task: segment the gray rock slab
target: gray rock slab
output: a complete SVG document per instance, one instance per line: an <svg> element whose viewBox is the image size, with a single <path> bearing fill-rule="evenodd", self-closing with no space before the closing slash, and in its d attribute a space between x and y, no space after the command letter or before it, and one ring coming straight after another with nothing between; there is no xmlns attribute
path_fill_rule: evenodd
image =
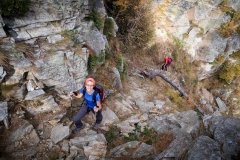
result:
<svg viewBox="0 0 240 160"><path fill-rule="evenodd" d="M227 2L230 7L231 7L236 11L240 11L240 1L236 0L228 0Z"/></svg>
<svg viewBox="0 0 240 160"><path fill-rule="evenodd" d="M127 116L131 115L132 111L133 113L132 109L131 104L130 105L127 101L123 100L118 100L120 101L115 101L115 106L112 108L113 110L119 118L123 118Z"/></svg>
<svg viewBox="0 0 240 160"><path fill-rule="evenodd" d="M227 107L225 103L218 97L216 98L216 102L218 106L220 112L225 112L227 109Z"/></svg>
<svg viewBox="0 0 240 160"><path fill-rule="evenodd" d="M95 51L96 55L98 55L102 53L103 50L104 52L106 48L104 47L108 46L108 42L105 35L102 34L99 30L95 29L88 28L88 29L81 30L79 34L78 33L77 38L79 42L84 41ZM93 26L92 28L94 28Z"/></svg>
<svg viewBox="0 0 240 160"><path fill-rule="evenodd" d="M201 136L197 138L194 144L188 152L188 160L197 160L201 159L214 160L221 160L222 158L221 154L221 150L220 146L217 142L210 138L206 136Z"/></svg>
<svg viewBox="0 0 240 160"><path fill-rule="evenodd" d="M10 143L16 142L21 140L25 137L28 136L29 139L33 139L33 143L38 143L39 139L37 135L34 128L33 127L28 121L24 120L19 120L18 125L19 123L19 127L15 129L15 130L11 132L8 139ZM35 133L33 133L34 131Z"/></svg>
<svg viewBox="0 0 240 160"><path fill-rule="evenodd" d="M69 145L69 141L67 140L63 140L61 147L61 150L67 153L69 153L70 146Z"/></svg>
<svg viewBox="0 0 240 160"><path fill-rule="evenodd" d="M157 116L148 121L149 126L155 130L159 133L169 132L173 132L177 134L180 131L188 133L195 133L199 127L199 121L197 113L195 111L189 110L191 111L187 111L173 114L174 113L168 114L166 114L161 116Z"/></svg>
<svg viewBox="0 0 240 160"><path fill-rule="evenodd" d="M2 16L0 14L0 38L6 37L6 33L5 32L3 29L4 23L2 19ZM0 73L0 75L1 75L1 74ZM0 79L1 79L1 78L0 77Z"/></svg>
<svg viewBox="0 0 240 160"><path fill-rule="evenodd" d="M70 135L70 131L69 126L64 126L61 124L59 125L58 125L52 128L51 135L50 137L55 144L56 144L66 138Z"/></svg>
<svg viewBox="0 0 240 160"><path fill-rule="evenodd" d="M0 67L0 82L3 80L6 75L6 71L4 71L4 69L1 65ZM1 37L1 33L0 34ZM1 32L1 29L0 31Z"/></svg>
<svg viewBox="0 0 240 160"><path fill-rule="evenodd" d="M7 102L0 102L0 121L2 121L8 117L8 106Z"/></svg>
<svg viewBox="0 0 240 160"><path fill-rule="evenodd" d="M151 155L153 152L153 147L150 145L137 141L132 141L118 146L110 150L110 155L113 157L129 157L134 158L136 159L141 158L145 156Z"/></svg>
<svg viewBox="0 0 240 160"><path fill-rule="evenodd" d="M88 145L87 146L83 146L84 152L84 153L88 159L92 159L89 157L93 157L93 156L97 158L97 159L104 158L107 152L107 144L105 142L101 141L90 141Z"/></svg>
<svg viewBox="0 0 240 160"><path fill-rule="evenodd" d="M139 108L141 111L145 113L146 112L147 113L155 106L153 102L148 102L140 100L138 100L137 99L136 104Z"/></svg>
<svg viewBox="0 0 240 160"><path fill-rule="evenodd" d="M27 106L26 108L31 114L36 115L40 113L48 112L53 111L59 110L60 109L57 103L55 102L53 97L51 96L47 97L43 98L45 99L41 99L42 105L38 106Z"/></svg>
<svg viewBox="0 0 240 160"><path fill-rule="evenodd" d="M36 89L38 90L29 91L25 97L25 100L32 100L37 97L46 93L41 89Z"/></svg>
<svg viewBox="0 0 240 160"><path fill-rule="evenodd" d="M3 121L6 128L8 129L9 128L8 113L8 107L7 102L0 102L0 121Z"/></svg>
<svg viewBox="0 0 240 160"><path fill-rule="evenodd" d="M144 122L145 124L148 119L148 115L146 114L137 114L135 115L134 115L121 122L120 121L117 125L118 128L120 128L121 132L126 135L131 132L133 132L134 128L135 130L135 125L137 124L143 128Z"/></svg>
<svg viewBox="0 0 240 160"><path fill-rule="evenodd" d="M110 155L113 157L118 157L127 156L131 156L132 153L129 151L132 149L137 149L138 147L141 143L142 142L136 141L130 141L132 142L128 142L124 144L118 146L110 150Z"/></svg>
<svg viewBox="0 0 240 160"><path fill-rule="evenodd" d="M221 145L222 147L221 149L223 153L222 154L225 160L226 159L230 159L238 156L240 149L240 147L238 143L240 139L240 120L239 118L235 118L220 116L211 116L213 117L209 117L206 119L204 121L205 128L207 128L209 132L213 135L213 139Z"/></svg>
<svg viewBox="0 0 240 160"><path fill-rule="evenodd" d="M107 109L102 112L103 116L103 119L101 123L103 125L110 125L114 123L114 122L118 122L119 120L119 119L115 113L110 109L107 107L105 108Z"/></svg>
<svg viewBox="0 0 240 160"><path fill-rule="evenodd" d="M134 158L139 158L153 154L154 149L152 145L149 145L145 143L141 143L141 144L137 149L137 151L136 149L132 156Z"/></svg>
<svg viewBox="0 0 240 160"><path fill-rule="evenodd" d="M86 146L90 143L88 142L95 141L102 142L107 143L107 142L103 134L95 134L93 135L88 135L81 137L76 137L72 139L70 139L70 146L75 146L79 148L83 148L83 146Z"/></svg>

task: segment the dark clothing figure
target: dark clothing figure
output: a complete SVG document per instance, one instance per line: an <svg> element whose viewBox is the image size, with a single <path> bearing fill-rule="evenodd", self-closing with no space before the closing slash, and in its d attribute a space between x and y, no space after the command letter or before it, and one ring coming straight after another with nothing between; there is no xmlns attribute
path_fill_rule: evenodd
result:
<svg viewBox="0 0 240 160"><path fill-rule="evenodd" d="M167 67L171 64L172 60L172 58L170 57L165 57L164 62L166 62L162 65L161 69L167 71Z"/></svg>
<svg viewBox="0 0 240 160"><path fill-rule="evenodd" d="M83 103L83 104L79 111L73 118L73 120L76 126L76 128L82 128L83 126L83 122L82 124L81 119L91 111L95 114L96 114L96 122L94 123L99 124L100 124L102 120L103 116L102 115L102 109L95 113L94 110L88 107L87 107L86 103Z"/></svg>

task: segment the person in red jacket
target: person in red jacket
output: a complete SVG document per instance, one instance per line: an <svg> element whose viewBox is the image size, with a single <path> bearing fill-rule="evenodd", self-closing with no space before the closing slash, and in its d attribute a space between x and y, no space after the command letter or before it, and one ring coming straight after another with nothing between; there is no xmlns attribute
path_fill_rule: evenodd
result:
<svg viewBox="0 0 240 160"><path fill-rule="evenodd" d="M163 64L161 69L167 71L167 68L171 63L173 61L171 57L170 56L166 56L164 59L164 64Z"/></svg>

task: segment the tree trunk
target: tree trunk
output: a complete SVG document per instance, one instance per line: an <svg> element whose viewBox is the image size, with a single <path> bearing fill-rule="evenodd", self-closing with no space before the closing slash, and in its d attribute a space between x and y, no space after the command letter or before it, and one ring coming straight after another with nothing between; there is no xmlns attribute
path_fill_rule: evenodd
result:
<svg viewBox="0 0 240 160"><path fill-rule="evenodd" d="M170 77L166 75L166 71L154 69L147 69L143 71L141 71L142 76L143 75L151 78L157 76L159 76L160 77L170 84L177 90L180 92L181 96L188 97L188 96L182 87L178 84L174 82L175 81L170 78Z"/></svg>

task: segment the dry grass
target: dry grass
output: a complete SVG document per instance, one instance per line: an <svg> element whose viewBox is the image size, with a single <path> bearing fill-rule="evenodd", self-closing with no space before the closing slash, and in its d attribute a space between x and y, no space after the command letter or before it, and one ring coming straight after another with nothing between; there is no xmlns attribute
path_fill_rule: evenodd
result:
<svg viewBox="0 0 240 160"><path fill-rule="evenodd" d="M147 2L149 1L137 0L117 0L113 2L108 0L106 3L107 7L116 21L119 27L118 33L119 33L118 37L120 37L120 38L125 45L123 47L124 50L127 51L131 48L133 49L138 48L143 48L152 40L154 33L154 29L152 24L154 23L151 18L148 18L153 16L150 9L150 3Z"/></svg>
<svg viewBox="0 0 240 160"><path fill-rule="evenodd" d="M224 12L230 16L231 16L231 20L228 22L223 24L218 30L218 31L222 36L226 38L231 36L232 35L237 32L238 34L239 32L239 30L240 26L239 28L240 12L238 11L236 11L232 8L227 5L227 1L223 1L219 6L220 9Z"/></svg>
<svg viewBox="0 0 240 160"><path fill-rule="evenodd" d="M8 56L5 54L7 53L2 50L0 50L0 66L7 67L9 64L8 60Z"/></svg>
<svg viewBox="0 0 240 160"><path fill-rule="evenodd" d="M34 53L33 48L33 47L28 44L27 44L23 42L18 42L20 43L16 43L15 48L17 52L16 54L19 52L23 53L25 57L29 59L30 60L35 60L33 53Z"/></svg>
<svg viewBox="0 0 240 160"><path fill-rule="evenodd" d="M195 106L195 102L197 101L198 97L196 90L196 86L199 85L197 79L197 68L199 64L198 62L192 63L189 57L186 52L182 49L181 43L177 41L174 43L169 42L163 43L164 42L154 44L153 46L148 49L144 50L134 50L138 53L125 55L129 61L129 69L132 70L136 69L142 70L148 68L160 69L166 54L172 54L173 62L170 66L168 71L172 73L173 76L181 82L183 87L189 96L188 99L182 97L168 84L160 78L154 78L150 85L155 87L151 87L151 91L148 96L148 100L154 97L162 97L159 99L169 98L172 102L178 106L180 110L184 110L193 109Z"/></svg>
<svg viewBox="0 0 240 160"><path fill-rule="evenodd" d="M167 149L167 148L174 139L174 135L171 133L163 133L157 136L159 137L158 139L154 144L155 150L155 154L159 154L160 153L166 149Z"/></svg>

